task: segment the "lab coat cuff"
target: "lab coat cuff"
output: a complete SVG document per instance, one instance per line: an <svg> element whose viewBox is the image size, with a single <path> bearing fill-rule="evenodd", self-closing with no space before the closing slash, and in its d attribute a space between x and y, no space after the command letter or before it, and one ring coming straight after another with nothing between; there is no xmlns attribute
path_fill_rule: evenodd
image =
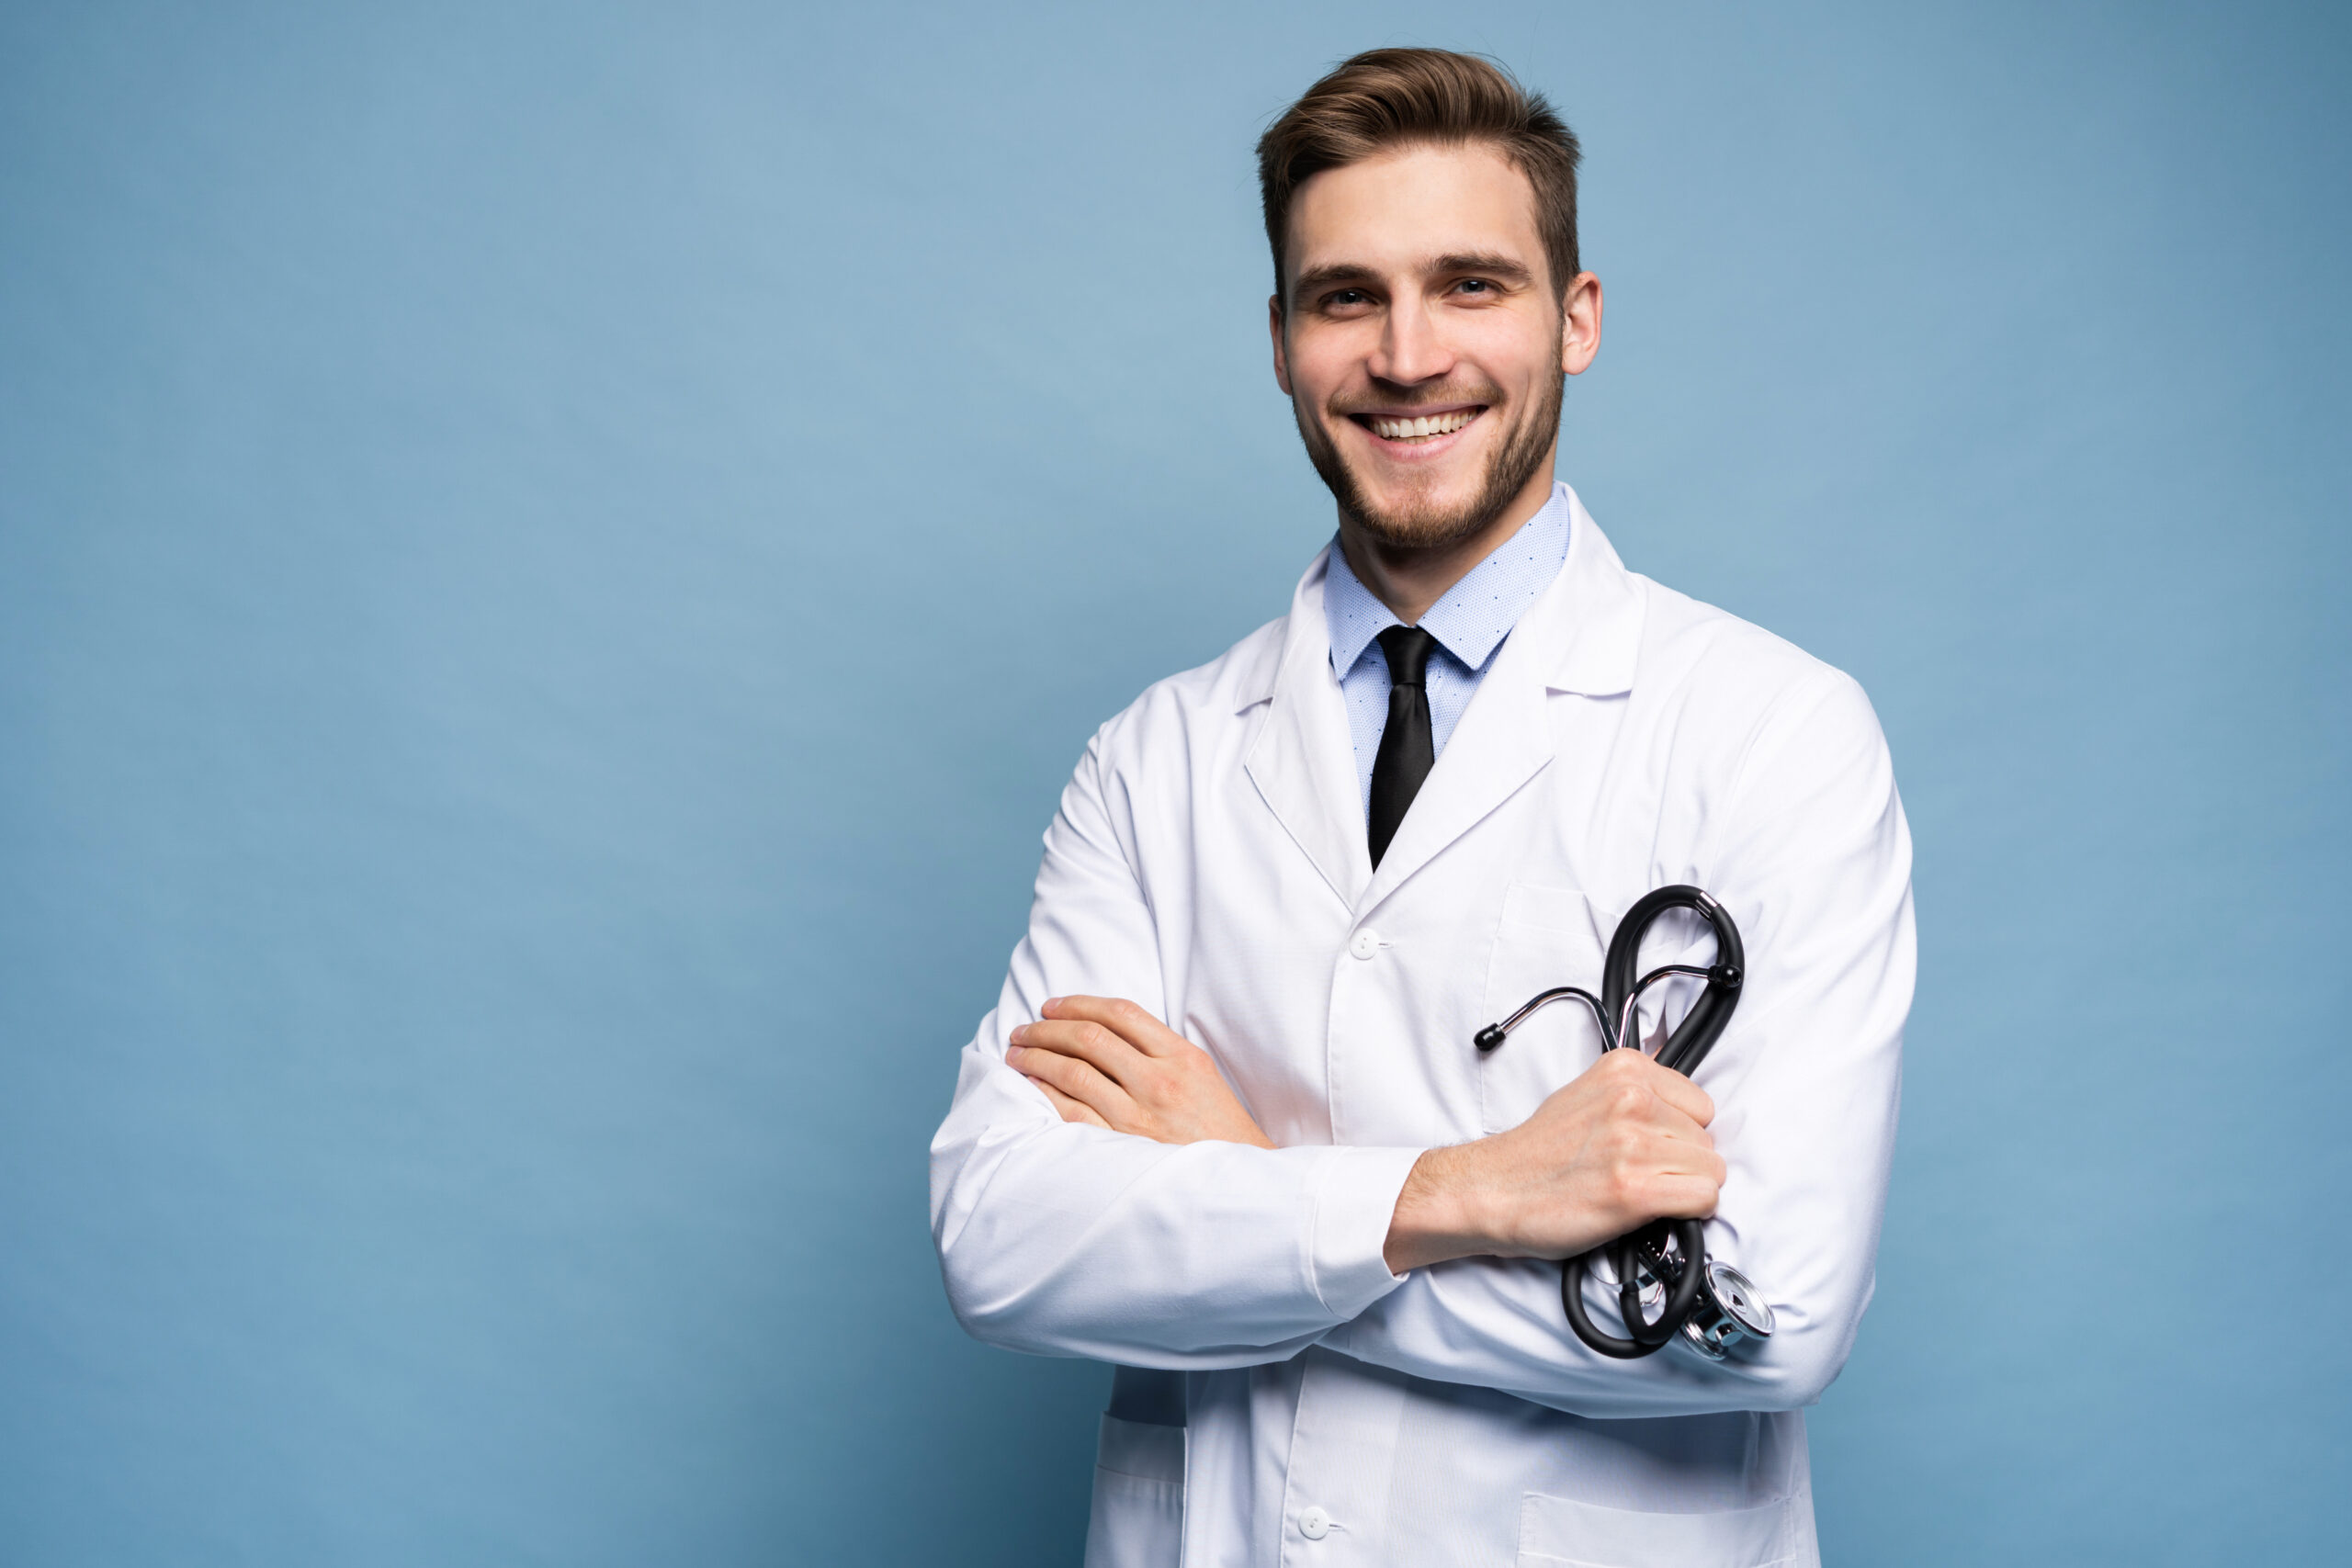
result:
<svg viewBox="0 0 2352 1568"><path fill-rule="evenodd" d="M1351 1147L1333 1149L1317 1176L1310 1258L1317 1295L1337 1322L1351 1321L1403 1281L1385 1264L1384 1252L1397 1201L1409 1173L1423 1150L1415 1148Z"/></svg>

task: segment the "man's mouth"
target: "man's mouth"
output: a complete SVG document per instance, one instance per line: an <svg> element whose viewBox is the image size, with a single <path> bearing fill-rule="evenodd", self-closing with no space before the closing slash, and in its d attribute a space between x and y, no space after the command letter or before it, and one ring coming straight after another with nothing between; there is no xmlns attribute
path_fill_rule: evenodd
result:
<svg viewBox="0 0 2352 1568"><path fill-rule="evenodd" d="M1385 414L1358 413L1348 416L1374 434L1385 440L1413 444L1453 434L1467 425L1483 412L1483 407L1470 407L1416 416L1394 416Z"/></svg>

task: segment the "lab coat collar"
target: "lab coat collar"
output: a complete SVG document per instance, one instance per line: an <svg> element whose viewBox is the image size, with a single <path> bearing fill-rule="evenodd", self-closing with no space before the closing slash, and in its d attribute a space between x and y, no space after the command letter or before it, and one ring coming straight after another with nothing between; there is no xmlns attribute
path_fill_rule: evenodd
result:
<svg viewBox="0 0 2352 1568"><path fill-rule="evenodd" d="M1269 807L1346 908L1353 908L1372 873L1351 736L1338 682L1329 664L1329 642L1322 599L1330 554L1329 546L1315 558L1296 588L1282 637L1242 687L1245 709L1263 702L1269 708L1245 759L1245 770Z"/></svg>
<svg viewBox="0 0 2352 1568"><path fill-rule="evenodd" d="M1552 647L1537 668L1546 670L1545 683L1550 690L1597 697L1625 694L1634 688L1644 621L1645 603L1638 580L1627 569L1575 494L1568 490L1573 528L1569 553L1558 577L1521 624L1542 621Z"/></svg>
<svg viewBox="0 0 2352 1568"><path fill-rule="evenodd" d="M1330 669L1329 633L1322 603L1330 548L1318 554L1298 583L1280 644L1268 646L1241 686L1244 708L1268 703L1268 713L1248 751L1244 768L1267 805L1349 909L1369 908L1532 779L1553 756L1552 728L1544 707L1552 691L1600 698L1625 694L1634 686L1645 607L1638 585L1570 489L1573 527L1568 556L1559 573L1506 640L1375 873L1371 865L1351 742L1337 678Z"/></svg>

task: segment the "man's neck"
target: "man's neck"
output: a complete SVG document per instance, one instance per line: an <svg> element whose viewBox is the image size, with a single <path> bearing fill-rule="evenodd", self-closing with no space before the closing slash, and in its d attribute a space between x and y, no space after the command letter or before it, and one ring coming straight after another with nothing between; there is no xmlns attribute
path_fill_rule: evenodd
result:
<svg viewBox="0 0 2352 1568"><path fill-rule="evenodd" d="M1415 625L1444 593L1510 538L1547 503L1554 492L1553 464L1546 461L1526 489L1487 526L1464 539L1442 546L1420 547L1389 545L1371 538L1357 520L1342 512L1339 527L1340 544L1349 566L1362 583L1405 625Z"/></svg>

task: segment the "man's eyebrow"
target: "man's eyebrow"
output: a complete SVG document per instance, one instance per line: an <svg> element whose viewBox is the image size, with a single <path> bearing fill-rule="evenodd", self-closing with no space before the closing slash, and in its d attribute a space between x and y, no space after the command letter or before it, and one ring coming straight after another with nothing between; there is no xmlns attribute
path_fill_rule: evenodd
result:
<svg viewBox="0 0 2352 1568"><path fill-rule="evenodd" d="M1304 271L1295 278L1292 286L1294 301L1302 301L1314 292L1337 287L1356 286L1376 283L1379 276L1374 268L1359 264L1330 264Z"/></svg>
<svg viewBox="0 0 2352 1568"><path fill-rule="evenodd" d="M1465 253L1442 255L1431 262L1426 270L1439 275L1454 276L1468 274L1486 275L1514 282L1531 282L1534 274L1526 265L1508 256L1494 253Z"/></svg>

